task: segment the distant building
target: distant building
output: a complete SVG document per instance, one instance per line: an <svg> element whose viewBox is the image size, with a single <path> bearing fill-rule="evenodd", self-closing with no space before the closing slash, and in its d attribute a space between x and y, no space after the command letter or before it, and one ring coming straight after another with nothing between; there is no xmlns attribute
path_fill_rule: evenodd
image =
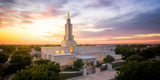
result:
<svg viewBox="0 0 160 80"><path fill-rule="evenodd" d="M37 51L33 48L32 47L30 54L30 55L34 56L35 61L36 60L41 58L41 51Z"/></svg>
<svg viewBox="0 0 160 80"><path fill-rule="evenodd" d="M115 53L114 48L115 50L115 45L103 45L87 46L77 46L77 44L72 33L72 27L71 20L69 16L69 12L68 15L67 23L65 25L65 34L64 39L61 44L61 47L41 47L41 57L44 59L48 59L52 61L54 61L60 63L60 65L73 65L73 61L77 59L81 59L86 63L91 61L92 62L96 65L96 61L99 60L97 61L102 61L105 56L106 58L106 55L110 55L114 57L115 57Z"/></svg>

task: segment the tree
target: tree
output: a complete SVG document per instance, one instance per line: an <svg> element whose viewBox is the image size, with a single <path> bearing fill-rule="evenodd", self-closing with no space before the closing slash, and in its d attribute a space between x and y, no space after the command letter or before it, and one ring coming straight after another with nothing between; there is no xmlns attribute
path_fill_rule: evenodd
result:
<svg viewBox="0 0 160 80"><path fill-rule="evenodd" d="M13 55L21 54L24 55L29 55L28 52L28 50L22 49L19 50L14 52Z"/></svg>
<svg viewBox="0 0 160 80"><path fill-rule="evenodd" d="M160 56L160 44L158 44L156 48L155 46L154 52L155 50L156 56Z"/></svg>
<svg viewBox="0 0 160 80"><path fill-rule="evenodd" d="M1 52L0 53L0 63L3 63L7 61L9 56L8 55L8 54Z"/></svg>
<svg viewBox="0 0 160 80"><path fill-rule="evenodd" d="M143 62L131 61L133 62L129 62L126 64L121 66L120 68L120 72L118 72L118 77L117 75L116 80L159 80L160 78L160 70L159 72L160 68L160 61L141 61Z"/></svg>
<svg viewBox="0 0 160 80"><path fill-rule="evenodd" d="M8 66L6 66L6 68L2 71L1 75L6 76L6 75L15 73L16 71L20 71L21 69L25 69L25 67L30 65L32 63L31 59L32 61L32 56L31 56L27 53L29 52L23 49L21 49L19 50L14 52L12 57L11 58L11 59Z"/></svg>
<svg viewBox="0 0 160 80"><path fill-rule="evenodd" d="M147 59L150 58L154 58L156 54L154 50L154 48L150 48L142 50L141 56L142 56Z"/></svg>
<svg viewBox="0 0 160 80"><path fill-rule="evenodd" d="M18 50L22 50L20 49L25 50L28 52L32 51L31 50L31 46L27 45L22 45L18 47Z"/></svg>
<svg viewBox="0 0 160 80"><path fill-rule="evenodd" d="M33 65L26 69L17 73L13 76L12 80L60 80L59 71L60 73L60 67L58 63L52 62L47 63L49 64L38 64L40 65L37 64Z"/></svg>
<svg viewBox="0 0 160 80"><path fill-rule="evenodd" d="M40 46L36 46L33 48L37 51L41 51L41 47Z"/></svg>
<svg viewBox="0 0 160 80"><path fill-rule="evenodd" d="M37 65L43 64L47 64L51 61L47 60L42 59L34 61L34 64L39 64Z"/></svg>
<svg viewBox="0 0 160 80"><path fill-rule="evenodd" d="M125 59L132 55L140 55L141 53L141 51L142 49L147 47L147 45L138 45L134 44L132 45L117 45L115 50L116 52L116 54L121 54L122 55L122 59Z"/></svg>
<svg viewBox="0 0 160 80"><path fill-rule="evenodd" d="M10 54L15 51L15 46L11 45L0 45L0 49L4 49L3 50L4 53Z"/></svg>
<svg viewBox="0 0 160 80"><path fill-rule="evenodd" d="M10 60L11 65L15 71L18 70L24 69L25 67L31 64L32 57L30 55L26 55L19 54L15 55L11 57L11 62Z"/></svg>
<svg viewBox="0 0 160 80"><path fill-rule="evenodd" d="M138 62L146 60L145 59L145 58L139 55L132 55L126 59L127 63L129 61L138 61Z"/></svg>
<svg viewBox="0 0 160 80"><path fill-rule="evenodd" d="M104 63L109 63L115 60L114 59L112 56L108 55L103 59Z"/></svg>
<svg viewBox="0 0 160 80"><path fill-rule="evenodd" d="M84 64L83 63L82 59L76 59L78 60L74 61L74 64L73 64L76 69L81 69Z"/></svg>
<svg viewBox="0 0 160 80"><path fill-rule="evenodd" d="M8 54L1 52L0 53L0 70L1 68L8 59L9 55L8 57Z"/></svg>

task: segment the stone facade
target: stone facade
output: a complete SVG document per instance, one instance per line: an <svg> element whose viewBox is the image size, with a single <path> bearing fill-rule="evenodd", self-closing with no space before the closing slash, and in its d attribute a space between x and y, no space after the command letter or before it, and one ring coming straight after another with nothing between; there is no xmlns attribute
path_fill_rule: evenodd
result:
<svg viewBox="0 0 160 80"><path fill-rule="evenodd" d="M74 41L74 36L72 34L72 27L71 20L69 16L69 13L68 16L67 23L65 25L65 34L64 39L61 44L61 47L41 47L41 57L44 59L50 59L48 60L54 61L60 63L60 65L73 65L73 61L76 60L76 56L80 55L87 56L92 56L97 58L97 60L102 61L103 59L106 55L110 55L114 57L115 57L115 53L114 48L115 50L115 45L102 45L86 46L77 46L77 44L75 40Z"/></svg>

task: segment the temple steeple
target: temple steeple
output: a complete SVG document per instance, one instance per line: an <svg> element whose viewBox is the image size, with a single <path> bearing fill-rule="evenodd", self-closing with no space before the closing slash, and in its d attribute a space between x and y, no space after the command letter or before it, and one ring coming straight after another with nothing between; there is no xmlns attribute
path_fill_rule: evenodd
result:
<svg viewBox="0 0 160 80"><path fill-rule="evenodd" d="M72 30L72 26L70 16L68 11L68 17L66 21L65 28L65 33L64 40L73 40Z"/></svg>
<svg viewBox="0 0 160 80"><path fill-rule="evenodd" d="M68 14L68 18L66 19L65 30L64 40L62 42L61 46L64 47L71 47L71 51L69 52L74 52L75 50L75 46L76 48L77 44L74 40L74 37L72 33L72 27L69 11ZM73 49L73 50L72 51L72 49Z"/></svg>

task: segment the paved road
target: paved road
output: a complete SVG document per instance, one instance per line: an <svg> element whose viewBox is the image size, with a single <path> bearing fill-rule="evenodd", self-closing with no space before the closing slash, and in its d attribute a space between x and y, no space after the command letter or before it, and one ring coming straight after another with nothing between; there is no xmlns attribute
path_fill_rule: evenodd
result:
<svg viewBox="0 0 160 80"><path fill-rule="evenodd" d="M11 59L11 58L13 54L10 54L8 59L5 63L5 65L4 63L0 70L0 72L6 67Z"/></svg>
<svg viewBox="0 0 160 80"><path fill-rule="evenodd" d="M114 78L116 74L117 71L114 70L110 71L105 71L101 72L97 69L96 68L96 73L87 75L86 77L81 76L76 78L68 79L69 80L110 80Z"/></svg>
<svg viewBox="0 0 160 80"><path fill-rule="evenodd" d="M96 73L94 74L90 74L85 77L81 77L81 78L75 80L109 80L114 78L116 73L116 71L105 71L103 72Z"/></svg>

